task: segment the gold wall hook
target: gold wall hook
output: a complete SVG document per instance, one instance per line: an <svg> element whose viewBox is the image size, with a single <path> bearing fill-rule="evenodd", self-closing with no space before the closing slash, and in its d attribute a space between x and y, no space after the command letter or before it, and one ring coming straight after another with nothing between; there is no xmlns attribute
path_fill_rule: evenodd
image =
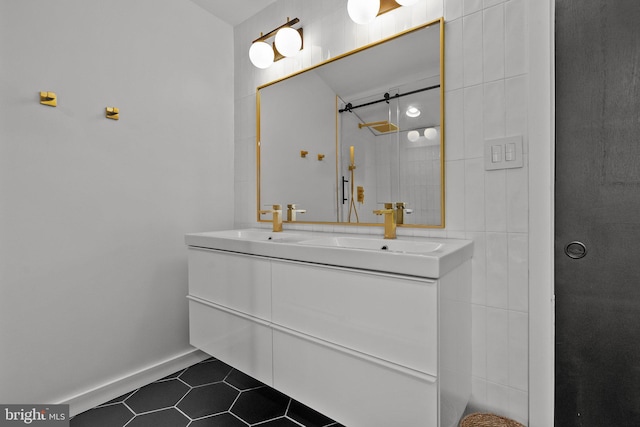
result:
<svg viewBox="0 0 640 427"><path fill-rule="evenodd" d="M318 154L317 157L318 161L322 161L324 159L325 155L323 154Z"/></svg>
<svg viewBox="0 0 640 427"><path fill-rule="evenodd" d="M57 106L57 95L53 92L42 92L41 90L40 95L40 104L55 107Z"/></svg>
<svg viewBox="0 0 640 427"><path fill-rule="evenodd" d="M115 107L106 107L105 110L106 114L106 118L114 120L119 120L119 108Z"/></svg>
<svg viewBox="0 0 640 427"><path fill-rule="evenodd" d="M308 153L308 151L302 150L301 149L300 154L301 158L306 158L306 157Z"/></svg>

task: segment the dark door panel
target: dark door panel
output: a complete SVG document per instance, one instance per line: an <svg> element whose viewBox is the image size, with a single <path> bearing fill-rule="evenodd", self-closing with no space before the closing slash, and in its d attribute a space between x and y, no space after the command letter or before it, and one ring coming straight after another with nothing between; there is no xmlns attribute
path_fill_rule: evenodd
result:
<svg viewBox="0 0 640 427"><path fill-rule="evenodd" d="M556 360L555 425L559 427L586 426L640 426L640 0L556 0L556 209L555 228ZM575 241L583 243L587 251L583 258L567 256L581 253L576 245L565 252L566 245Z"/></svg>

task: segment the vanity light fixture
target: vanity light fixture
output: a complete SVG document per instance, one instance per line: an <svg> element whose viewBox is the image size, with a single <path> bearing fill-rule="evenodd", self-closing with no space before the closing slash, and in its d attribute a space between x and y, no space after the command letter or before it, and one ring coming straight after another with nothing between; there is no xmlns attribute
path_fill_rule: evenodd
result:
<svg viewBox="0 0 640 427"><path fill-rule="evenodd" d="M293 26L299 23L300 19L296 18L290 21L287 17L287 22L264 35L261 33L260 37L252 42L249 52L250 59L254 66L262 69L266 69L274 62L287 57L294 57L303 47L303 33L302 28L294 30ZM275 44L267 43L267 40L275 36Z"/></svg>
<svg viewBox="0 0 640 427"><path fill-rule="evenodd" d="M347 7L348 14L353 21L358 24L367 24L372 22L378 16L402 6L409 6L414 4L419 0L348 0Z"/></svg>
<svg viewBox="0 0 640 427"><path fill-rule="evenodd" d="M358 24L367 24L373 21L379 13L380 7L380 0L348 0L347 7L348 14L353 21Z"/></svg>

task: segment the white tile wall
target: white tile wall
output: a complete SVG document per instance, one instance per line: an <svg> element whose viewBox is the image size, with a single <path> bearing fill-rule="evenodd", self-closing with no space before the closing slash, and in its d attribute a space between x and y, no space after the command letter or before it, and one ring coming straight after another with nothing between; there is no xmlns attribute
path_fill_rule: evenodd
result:
<svg viewBox="0 0 640 427"><path fill-rule="evenodd" d="M473 376L470 409L495 411L526 424L528 420L528 185L527 94L528 84L526 0L421 0L414 6L393 11L364 26L352 23L348 17L344 0L280 0L235 28L235 112L236 118L235 151L236 227L255 226L255 89L259 85L334 56L444 15L446 46L445 64L446 158L446 228L442 230L400 229L399 234L473 239L474 243L472 303L473 335ZM287 16L301 18L305 33L305 48L299 58L280 61L266 71L256 69L249 62L247 52L251 41L263 31L279 26ZM484 139L523 134L525 168L485 172L483 167ZM372 232L370 228L314 225L300 227L304 229L343 232Z"/></svg>

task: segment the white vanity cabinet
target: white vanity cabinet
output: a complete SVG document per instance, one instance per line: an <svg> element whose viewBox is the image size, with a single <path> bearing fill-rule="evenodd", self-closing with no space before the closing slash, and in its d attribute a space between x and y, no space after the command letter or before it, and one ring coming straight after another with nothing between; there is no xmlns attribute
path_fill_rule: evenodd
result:
<svg viewBox="0 0 640 427"><path fill-rule="evenodd" d="M272 348L271 309L271 268L270 261L256 257L198 248L188 248L190 340L192 345L267 384L272 385Z"/></svg>
<svg viewBox="0 0 640 427"><path fill-rule="evenodd" d="M189 247L189 291L191 344L334 419L347 427L456 427L471 392L471 323L470 288L471 262L469 257L437 278L432 278L313 263L260 255L242 254L220 250Z"/></svg>

